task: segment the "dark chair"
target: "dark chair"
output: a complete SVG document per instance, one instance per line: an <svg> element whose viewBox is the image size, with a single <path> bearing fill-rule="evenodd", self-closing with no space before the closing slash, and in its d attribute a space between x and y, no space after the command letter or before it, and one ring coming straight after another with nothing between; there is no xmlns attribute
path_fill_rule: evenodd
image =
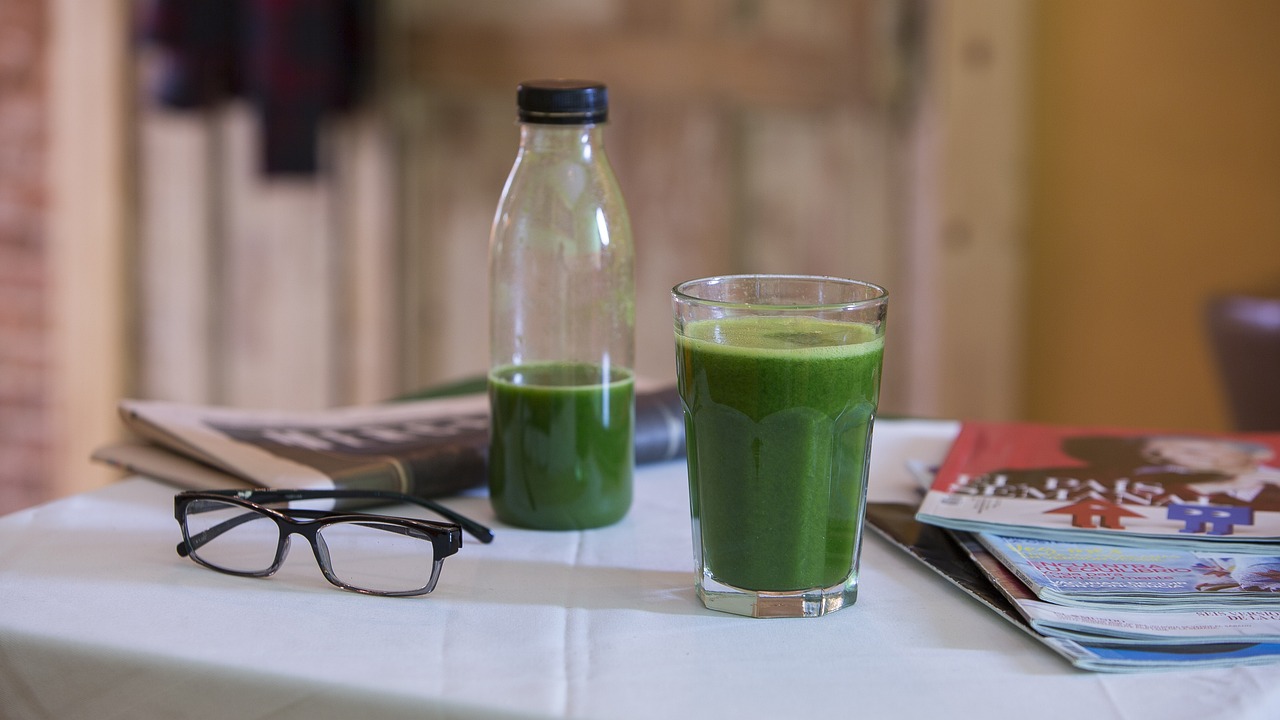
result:
<svg viewBox="0 0 1280 720"><path fill-rule="evenodd" d="M1208 333L1226 395L1232 423L1239 431L1257 431L1280 430L1280 296L1227 295L1211 299L1207 307L1206 319Z"/></svg>

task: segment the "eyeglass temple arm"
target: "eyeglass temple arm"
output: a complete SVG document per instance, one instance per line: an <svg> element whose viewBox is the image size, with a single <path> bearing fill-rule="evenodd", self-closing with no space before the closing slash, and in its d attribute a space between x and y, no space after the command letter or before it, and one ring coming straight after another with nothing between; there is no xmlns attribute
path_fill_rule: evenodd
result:
<svg viewBox="0 0 1280 720"><path fill-rule="evenodd" d="M381 499L416 504L432 511L456 523L479 541L487 544L493 542L493 533L489 528L441 504L429 499L392 491L366 490L256 490L241 496L255 502L277 502L312 499Z"/></svg>
<svg viewBox="0 0 1280 720"><path fill-rule="evenodd" d="M252 511L246 511L240 515L230 518L187 538L177 545L177 551L180 556L185 557L222 534L248 521L262 517L259 513Z"/></svg>
<svg viewBox="0 0 1280 720"><path fill-rule="evenodd" d="M375 520L366 522L362 521L355 523L369 528L424 540L430 541L431 537L424 535L419 529L389 524ZM461 538L450 530L449 538L453 543L447 544L448 550L444 551L445 555L450 555L456 552L461 542ZM438 554L437 558L441 560L443 556ZM437 545L437 553L441 551Z"/></svg>

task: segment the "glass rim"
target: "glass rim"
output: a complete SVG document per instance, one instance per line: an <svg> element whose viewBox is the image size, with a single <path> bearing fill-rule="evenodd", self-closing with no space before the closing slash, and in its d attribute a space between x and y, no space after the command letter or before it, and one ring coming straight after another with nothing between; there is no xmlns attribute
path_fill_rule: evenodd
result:
<svg viewBox="0 0 1280 720"><path fill-rule="evenodd" d="M806 310L856 310L884 304L888 299L888 291L876 283L829 275L754 273L742 273L711 276L686 280L674 286L670 292L678 300L714 307L743 309L748 308L764 308ZM874 296L861 300L836 302L795 303L732 301L698 297L685 290L695 285L718 285L726 282L749 279L790 280L812 282L827 282L840 285L868 288L873 291Z"/></svg>

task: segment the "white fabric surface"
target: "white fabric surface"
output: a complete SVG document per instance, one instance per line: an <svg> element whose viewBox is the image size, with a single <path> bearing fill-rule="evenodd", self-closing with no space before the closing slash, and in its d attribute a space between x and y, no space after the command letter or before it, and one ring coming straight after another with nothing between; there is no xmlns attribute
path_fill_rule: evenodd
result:
<svg viewBox="0 0 1280 720"><path fill-rule="evenodd" d="M639 468L632 512L617 526L585 532L532 532L496 525L484 496L451 499L450 505L496 527L493 545L470 542L446 562L437 591L422 598L374 598L341 591L325 583L305 544L296 543L280 574L265 581L221 575L177 556L171 487L140 478L0 518L0 718L572 717L581 718L727 717L1000 718L1219 718L1272 720L1280 716L1280 666L1125 675L1080 672L872 533L864 544L860 598L854 607L820 619L750 619L707 611L694 596L685 468L681 462ZM870 495L879 500L914 498L905 458L940 458L957 427L955 423L883 420L877 423Z"/></svg>

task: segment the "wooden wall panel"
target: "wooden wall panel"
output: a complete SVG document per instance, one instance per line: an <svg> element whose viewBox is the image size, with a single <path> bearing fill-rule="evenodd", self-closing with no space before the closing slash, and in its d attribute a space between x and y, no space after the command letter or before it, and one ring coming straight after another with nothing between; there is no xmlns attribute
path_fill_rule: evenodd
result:
<svg viewBox="0 0 1280 720"><path fill-rule="evenodd" d="M136 395L164 399L251 407L314 408L384 399L398 392L399 268L391 152L382 124L367 116L348 119L334 132L330 172L313 178L271 179L258 172L257 121L246 105L200 113L177 113L147 108L141 115L139 142L141 194L138 265L142 283L138 307L140 374Z"/></svg>
<svg viewBox="0 0 1280 720"><path fill-rule="evenodd" d="M138 392L146 396L185 402L213 402L217 385L218 348L216 335L218 284L217 222L215 185L218 151L215 120L204 116L146 112L139 115L139 196L147 200L140 209L137 264L139 277Z"/></svg>
<svg viewBox="0 0 1280 720"><path fill-rule="evenodd" d="M333 137L335 169L330 179L334 221L340 244L337 286L333 292L338 320L335 368L339 377L336 400L342 403L370 403L391 397L402 391L400 371L403 348L403 293L401 289L401 263L396 171L399 160L384 116L368 109L338 122Z"/></svg>
<svg viewBox="0 0 1280 720"><path fill-rule="evenodd" d="M497 98L482 98L467 102L423 99L413 117L398 130L403 144L401 196L405 221L403 279L407 317L403 331L408 350L405 360L408 389L485 373L488 366L488 280L487 259L489 231L498 198L518 145L518 132L508 104Z"/></svg>
<svg viewBox="0 0 1280 720"><path fill-rule="evenodd" d="M893 295L884 402L886 411L955 416L1008 416L1016 404L1020 364L1018 87L1022 14L1004 0L957 6L907 0L708 1L560 0L529 6L520 3L388 0L380 92L364 114L335 123L329 136L331 173L307 182L263 180L253 165L254 121L241 106L204 122L206 133L150 122L141 151L165 156L144 161L144 240L156 255L142 260L149 296L142 311L143 336L178 347L148 346L146 393L248 406L309 407L360 402L484 372L487 365L487 247L490 222L518 144L513 91L520 80L538 76L588 76L609 82L614 107L606 142L629 205L637 249L637 369L642 376L667 379L672 372L669 288L681 280L709 274L752 271L822 272L882 282ZM981 286L993 306L976 332L962 294ZM161 184L181 176L183 190Z"/></svg>
<svg viewBox="0 0 1280 720"><path fill-rule="evenodd" d="M866 277L893 286L897 269L893 245L897 230L894 139L883 78L895 62L895 46L881 38L884 5L872 2L662 2L618 2L579 16L574 5L540 7L539 17L436 8L433 13L402 3L392 39L391 94L431 111L401 114L398 125L406 146L405 191L428 199L407 198L407 242L411 253L427 248L443 272L411 294L420 319L406 331L428 337L411 363L424 370L423 381L483 366L484 299L443 306L438 300L448 287L457 298L479 297L487 288L466 284L484 276L485 258L475 240L486 235L501 183L475 183L475 175L506 172L515 153L514 90L520 80L541 76L583 76L604 80L611 86L612 118L605 140L629 206L637 250L637 371L643 376L668 379L672 372L669 288L676 282L701 275L750 271L828 272ZM441 117L442 107L455 115L452 125ZM434 212L420 205L443 200Z"/></svg>
<svg viewBox="0 0 1280 720"><path fill-rule="evenodd" d="M670 289L680 281L737 270L731 260L735 229L732 221L734 154L732 139L720 131L726 121L725 113L710 103L678 104L624 102L614 116L605 142L628 206L636 255L636 369L639 377L667 381L674 376L674 356Z"/></svg>
<svg viewBox="0 0 1280 720"><path fill-rule="evenodd" d="M221 401L239 407L315 409L336 403L337 305L338 249L329 187L323 179L265 178L258 169L258 123L247 105L230 105L223 117L225 169L220 180L221 211L226 223L221 245L219 353L223 371Z"/></svg>
<svg viewBox="0 0 1280 720"><path fill-rule="evenodd" d="M485 256L489 221L517 143L511 102L516 81L540 75L584 75L605 79L615 92L609 148L631 206L638 247L640 371L661 378L670 373L667 289L688 276L752 269L828 269L884 281L893 295L885 391L885 410L967 417L1016 415L1022 385L1021 113L1027 5L1014 0L943 3L926 0L548 0L534 4L495 0L387 0L382 91L366 116L338 123L330 137L334 173L306 186L266 183L250 167L251 124L240 109L206 116L165 116L145 103L137 108L128 26L135 2L85 3L50 3L50 192L52 495L90 488L116 475L87 461L91 449L120 435L114 404L125 395L240 404L305 407L366 401L481 370L486 364ZM960 302L979 287L984 305Z"/></svg>
<svg viewBox="0 0 1280 720"><path fill-rule="evenodd" d="M890 217L891 188L887 150L892 146L887 124L872 111L839 109L815 113L759 111L744 119L741 177L742 188L739 248L742 267L747 270L841 275L888 284L894 275L891 254L894 227Z"/></svg>

